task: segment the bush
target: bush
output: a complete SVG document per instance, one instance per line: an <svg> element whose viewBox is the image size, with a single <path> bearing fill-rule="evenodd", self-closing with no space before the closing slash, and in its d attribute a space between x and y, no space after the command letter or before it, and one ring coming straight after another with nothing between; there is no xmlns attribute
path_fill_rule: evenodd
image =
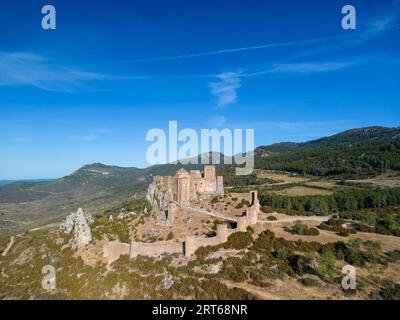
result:
<svg viewBox="0 0 400 320"><path fill-rule="evenodd" d="M319 229L313 228L309 228L308 231L308 235L314 236L318 236L320 234L318 230Z"/></svg>
<svg viewBox="0 0 400 320"><path fill-rule="evenodd" d="M295 222L292 228L292 232L293 232L300 235L305 235L306 232L308 228L307 226L301 223L299 220Z"/></svg>
<svg viewBox="0 0 400 320"><path fill-rule="evenodd" d="M145 206L148 213L151 213L152 211L152 206L149 200L147 198L145 201Z"/></svg>
<svg viewBox="0 0 400 320"><path fill-rule="evenodd" d="M244 206L242 202L238 203L235 207L236 209L240 209L244 207L242 206Z"/></svg>
<svg viewBox="0 0 400 320"><path fill-rule="evenodd" d="M337 233L338 235L343 237L347 237L349 236L349 232L344 228L341 228L339 232Z"/></svg>
<svg viewBox="0 0 400 320"><path fill-rule="evenodd" d="M214 204L219 202L219 198L220 197L216 196L211 199L211 203Z"/></svg>
<svg viewBox="0 0 400 320"><path fill-rule="evenodd" d="M268 215L267 220L271 221L275 221L278 219L274 216L269 216Z"/></svg>
<svg viewBox="0 0 400 320"><path fill-rule="evenodd" d="M305 278L300 279L300 281L304 286L309 287L315 287L319 286L319 284L317 280L307 277Z"/></svg>
<svg viewBox="0 0 400 320"><path fill-rule="evenodd" d="M235 232L229 236L228 240L224 245L225 248L231 248L241 250L239 249L244 249L250 246L253 242L251 235L246 232Z"/></svg>
<svg viewBox="0 0 400 320"><path fill-rule="evenodd" d="M400 250L394 250L387 253L387 254L393 262L400 260Z"/></svg>
<svg viewBox="0 0 400 320"><path fill-rule="evenodd" d="M382 290L380 293L381 297L385 300L400 300L400 285L396 284L397 283L387 281L384 285Z"/></svg>
<svg viewBox="0 0 400 320"><path fill-rule="evenodd" d="M300 235L304 235L317 236L319 235L319 231L315 228L309 228L305 225L300 222L301 221L296 221L293 227L292 228L292 232L293 232Z"/></svg>

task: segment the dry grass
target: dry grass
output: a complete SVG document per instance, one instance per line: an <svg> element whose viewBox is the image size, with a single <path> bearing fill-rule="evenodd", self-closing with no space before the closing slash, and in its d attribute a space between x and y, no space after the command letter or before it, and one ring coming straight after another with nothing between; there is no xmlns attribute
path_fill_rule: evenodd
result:
<svg viewBox="0 0 400 320"><path fill-rule="evenodd" d="M333 191L322 189L304 186L296 186L287 188L284 189L279 191L275 191L274 193L282 195L296 196L317 195L328 195L333 193Z"/></svg>
<svg viewBox="0 0 400 320"><path fill-rule="evenodd" d="M311 179L303 177L294 175L289 173L283 173L266 170L263 170L257 173L257 178L266 178L276 180L280 183L296 183L309 181Z"/></svg>
<svg viewBox="0 0 400 320"><path fill-rule="evenodd" d="M356 180L346 180L349 182L353 183L371 185L381 187L387 187L391 188L400 187L400 174L396 172L388 172L373 178Z"/></svg>

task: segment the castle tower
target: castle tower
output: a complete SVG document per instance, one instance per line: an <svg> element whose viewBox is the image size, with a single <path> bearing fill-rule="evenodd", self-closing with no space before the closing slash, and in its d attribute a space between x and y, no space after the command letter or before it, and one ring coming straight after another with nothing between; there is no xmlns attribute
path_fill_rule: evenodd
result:
<svg viewBox="0 0 400 320"><path fill-rule="evenodd" d="M225 243L228 239L228 231L227 224L218 224L217 227L217 231L218 243Z"/></svg>
<svg viewBox="0 0 400 320"><path fill-rule="evenodd" d="M249 225L253 225L257 223L258 222L258 218L256 208L256 206L252 206L247 208L246 207L246 212L247 224Z"/></svg>
<svg viewBox="0 0 400 320"><path fill-rule="evenodd" d="M260 204L258 198L258 194L256 190L255 191L251 191L252 198L252 202L251 205L256 207L256 212L258 213L260 210Z"/></svg>
<svg viewBox="0 0 400 320"><path fill-rule="evenodd" d="M194 253L196 249L195 248L195 238L192 236L187 235L185 239L184 248L185 255L186 257L190 257Z"/></svg>
<svg viewBox="0 0 400 320"><path fill-rule="evenodd" d="M216 190L217 194L222 195L224 194L223 181L223 176L217 176L217 181Z"/></svg>
<svg viewBox="0 0 400 320"><path fill-rule="evenodd" d="M168 222L172 223L170 224L174 223L176 216L177 207L175 203L174 202L170 202L168 205L167 218Z"/></svg>
<svg viewBox="0 0 400 320"><path fill-rule="evenodd" d="M188 205L191 198L190 191L190 176L189 172L182 168L176 172L177 180L178 180L177 193L177 201L180 205L184 206Z"/></svg>
<svg viewBox="0 0 400 320"><path fill-rule="evenodd" d="M246 232L247 230L247 217L245 216L241 216L243 217L238 217L237 222L237 230L241 232Z"/></svg>
<svg viewBox="0 0 400 320"><path fill-rule="evenodd" d="M216 179L216 171L215 166L211 165L205 165L204 168L204 177L207 181L208 180L212 181Z"/></svg>

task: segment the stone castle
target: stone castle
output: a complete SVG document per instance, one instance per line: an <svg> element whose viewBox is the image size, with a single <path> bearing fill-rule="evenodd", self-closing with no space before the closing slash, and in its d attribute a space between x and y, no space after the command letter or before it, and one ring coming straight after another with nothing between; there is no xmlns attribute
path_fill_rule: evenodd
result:
<svg viewBox="0 0 400 320"><path fill-rule="evenodd" d="M209 165L205 165L203 174L200 170L192 170L188 171L182 168L176 171L175 176L154 176L153 181L150 185L148 190L147 197L153 207L157 207L160 209L167 208L170 202L174 202L181 206L189 206L191 201L202 196L211 195L223 195L224 193L222 176L217 176L215 166Z"/></svg>
<svg viewBox="0 0 400 320"><path fill-rule="evenodd" d="M132 259L140 255L155 257L165 254L182 254L188 257L192 256L198 248L205 246L214 246L220 244L225 243L230 235L236 232L246 232L248 226L255 226L258 222L258 214L260 211L260 206L256 191L251 191L248 195L251 201L250 206L246 207L244 215L234 219L236 223L236 228L230 229L227 224L217 224L216 236L212 237L207 237L188 235L187 234L184 241L165 241L148 243L133 241L130 243L123 243L117 240L105 243L103 246L103 255L107 262L111 263L118 259L121 255L127 255Z"/></svg>

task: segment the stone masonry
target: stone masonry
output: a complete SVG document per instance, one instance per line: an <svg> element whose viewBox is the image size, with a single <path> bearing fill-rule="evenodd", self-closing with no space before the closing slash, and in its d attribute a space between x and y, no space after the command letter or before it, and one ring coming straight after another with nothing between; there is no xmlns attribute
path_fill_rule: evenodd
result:
<svg viewBox="0 0 400 320"><path fill-rule="evenodd" d="M172 254L176 253L183 254L187 257L193 255L198 248L204 246L212 246L224 243L232 233L239 232L245 232L248 226L256 224L258 220L257 216L259 212L259 202L257 198L257 191L251 192L252 202L250 207L246 208L245 216L239 217L236 219L237 225L235 229L228 229L227 224L221 224L217 225L217 232L216 236L207 238L203 237L196 237L192 235L187 235L184 242L162 242L146 243L133 241L130 245L116 241L106 243L103 247L103 254L109 264L116 260L122 254L126 254L133 258L137 257L138 255L149 256L159 256L163 254Z"/></svg>

